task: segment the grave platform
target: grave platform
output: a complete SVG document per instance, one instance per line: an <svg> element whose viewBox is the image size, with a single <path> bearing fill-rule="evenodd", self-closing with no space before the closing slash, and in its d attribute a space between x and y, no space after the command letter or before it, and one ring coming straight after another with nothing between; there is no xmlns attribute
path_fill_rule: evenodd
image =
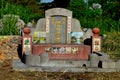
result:
<svg viewBox="0 0 120 80"><path fill-rule="evenodd" d="M69 67L71 66L68 67L63 64L60 66L53 66L48 64L48 65L34 66L30 66L23 63L19 60L13 60L13 70L22 71L33 71L48 72L119 72L120 70L120 69L118 69L112 68L114 69L110 68L95 68L85 67L87 68L83 67L77 67L73 66Z"/></svg>

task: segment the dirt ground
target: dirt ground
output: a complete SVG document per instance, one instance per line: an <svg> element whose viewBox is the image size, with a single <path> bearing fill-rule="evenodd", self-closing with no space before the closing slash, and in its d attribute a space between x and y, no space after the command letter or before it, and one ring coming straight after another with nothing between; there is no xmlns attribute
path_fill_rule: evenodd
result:
<svg viewBox="0 0 120 80"><path fill-rule="evenodd" d="M88 73L89 72L81 73L61 73L63 72L57 73L44 72L30 71L14 71L12 68L12 61L10 60L6 60L2 63L0 63L0 80L120 80L120 72L103 73L96 73L90 72Z"/></svg>

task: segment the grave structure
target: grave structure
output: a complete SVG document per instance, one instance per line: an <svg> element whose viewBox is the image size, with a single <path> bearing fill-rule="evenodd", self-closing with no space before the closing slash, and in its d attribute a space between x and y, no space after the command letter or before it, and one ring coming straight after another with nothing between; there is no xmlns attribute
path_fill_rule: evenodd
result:
<svg viewBox="0 0 120 80"><path fill-rule="evenodd" d="M60 71L73 72L96 71L101 72L108 71L116 71L116 68L119 72L120 68L115 67L116 62L109 63L110 61L109 56L106 54L101 52L101 37L98 35L100 30L98 28L94 28L93 31L93 35L92 32L90 29L84 31L81 29L80 22L76 19L72 18L72 11L67 10L62 8L54 8L45 11L45 18L39 19L35 28L29 29L31 28L24 28L24 30L23 30L25 34L23 37L22 42L22 61L24 58L24 64L19 61L14 61L14 69L32 70L43 71L59 72ZM106 65L108 64L110 65L114 64L115 65L110 67ZM89 44L86 42L87 41L91 44ZM117 61L118 64L120 61Z"/></svg>
<svg viewBox="0 0 120 80"><path fill-rule="evenodd" d="M90 46L82 44L81 40L80 42L80 37L82 40L83 32L81 29L81 27L79 21L76 19L72 18L72 11L67 10L62 8L53 8L55 9L50 9L45 12L45 14L46 18L42 19L39 19L35 29L34 30L31 35L32 37L33 42L32 51L31 53L34 55L40 55L45 53L49 53L48 54L51 60L54 59L61 59L65 60L66 59L83 60L88 60L88 55L89 55L91 51ZM72 40L73 38L73 42ZM78 45L79 44L81 45ZM23 48L24 50L24 47Z"/></svg>

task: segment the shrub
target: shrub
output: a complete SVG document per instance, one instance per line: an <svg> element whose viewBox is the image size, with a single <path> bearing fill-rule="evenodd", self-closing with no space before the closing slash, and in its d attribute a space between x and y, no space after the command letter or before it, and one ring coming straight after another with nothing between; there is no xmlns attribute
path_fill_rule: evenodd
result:
<svg viewBox="0 0 120 80"><path fill-rule="evenodd" d="M11 3L6 2L3 0L1 1L3 2L0 1L1 2L0 5L1 3L0 8L0 17L1 19L4 15L8 14L6 15L10 14L15 15L19 15L20 17L20 19L24 20L25 23L27 24L27 23L32 21L33 19L37 21L38 19L42 17L42 14L34 13L33 12L31 8L25 7L21 5L9 4ZM9 18L1 20L0 25L1 23L0 28L0 34L3 35L18 35L19 33L18 29L15 27L17 20L18 19L16 19L11 16ZM2 25L2 29L1 27Z"/></svg>
<svg viewBox="0 0 120 80"><path fill-rule="evenodd" d="M0 12L0 18L1 18L4 16L2 15L9 14L19 15L22 20L24 20L25 23L27 23L31 21L33 19L38 19L42 17L43 17L43 15L39 13L40 14L36 13L33 13L32 9L28 7L25 7L21 5L17 5L8 3L4 3L4 5L1 5Z"/></svg>
<svg viewBox="0 0 120 80"><path fill-rule="evenodd" d="M103 44L102 42L103 46L102 44L103 50L103 51L109 54L110 54L111 58L116 59L120 59L120 39L119 35L120 37L120 32L115 32L111 33L107 33L107 37L105 38L103 38Z"/></svg>
<svg viewBox="0 0 120 80"><path fill-rule="evenodd" d="M16 17L12 15L8 15L6 16L1 20L2 26L4 28L1 28L0 33L2 35L18 35L19 34L19 30L15 27L17 26L15 26L18 20L18 17Z"/></svg>

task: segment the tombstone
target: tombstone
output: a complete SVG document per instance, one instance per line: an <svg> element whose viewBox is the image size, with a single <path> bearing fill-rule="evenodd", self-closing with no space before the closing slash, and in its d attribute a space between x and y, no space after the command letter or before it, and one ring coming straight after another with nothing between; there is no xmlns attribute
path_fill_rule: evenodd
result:
<svg viewBox="0 0 120 80"><path fill-rule="evenodd" d="M35 58L37 56L41 56L39 57L41 58L38 57L39 60L40 58L40 64L42 66L54 66L49 63L53 61L59 60L62 62L66 62L69 60L74 62L75 63L80 60L86 60L86 64L82 63L81 64L87 65L87 61L89 58L90 50L91 52L90 46L82 44L83 43L82 39L85 34L83 32L81 28L80 23L77 19L72 18L72 11L66 9L60 8L51 8L53 9L46 10L45 13L45 18L39 19L37 23L35 28L31 30L31 35L31 36L27 34L25 32L25 36L24 34L23 39L24 43L25 41L24 39L28 38L30 43L31 41L31 37L32 35L32 43L28 45L30 46L29 51L32 53L30 54L27 54L25 53L27 59L26 64L35 65L39 63L39 61L35 61L37 62L34 64L34 61L38 59ZM32 61L32 63L30 62L29 61L31 56L28 56L32 54L33 55L36 55L31 59ZM24 48L25 43L23 46L23 53L27 51L25 47ZM72 40L73 37L75 40L75 42L72 42L73 38ZM69 64L72 66L77 65L75 64ZM66 64L63 64L63 66L64 68ZM79 67L80 66L81 68L81 65L77 66ZM26 28L23 29L23 30L24 31ZM27 31L28 32L29 32L28 28ZM90 63L89 60L88 63ZM68 67L70 67L69 65Z"/></svg>
<svg viewBox="0 0 120 80"><path fill-rule="evenodd" d="M71 42L71 33L74 32L83 32L81 29L81 27L79 21L76 19L72 18L72 11L66 9L60 8L52 8L54 9L50 9L46 11L45 10L45 14L46 18L45 19L43 18L44 19L39 19L37 23L35 31L47 32L46 33L46 43L61 44L70 44ZM53 37L50 37L51 36Z"/></svg>
<svg viewBox="0 0 120 80"><path fill-rule="evenodd" d="M72 18L72 11L62 8L51 8L53 9L46 10L45 13L45 18L43 18L39 19L37 23L35 28L31 30L32 40L32 41L34 45L32 46L33 52L33 54L38 55L40 55L47 52L46 49L51 49L48 52L50 59L75 59L88 59L88 54L90 54L90 46L84 45L83 42L83 36L87 35L82 31L80 23L77 19ZM65 56L64 54L70 54ZM64 51L61 50L65 49L64 50ZM55 53L56 55L56 56L54 55ZM86 33L88 34L90 33Z"/></svg>

